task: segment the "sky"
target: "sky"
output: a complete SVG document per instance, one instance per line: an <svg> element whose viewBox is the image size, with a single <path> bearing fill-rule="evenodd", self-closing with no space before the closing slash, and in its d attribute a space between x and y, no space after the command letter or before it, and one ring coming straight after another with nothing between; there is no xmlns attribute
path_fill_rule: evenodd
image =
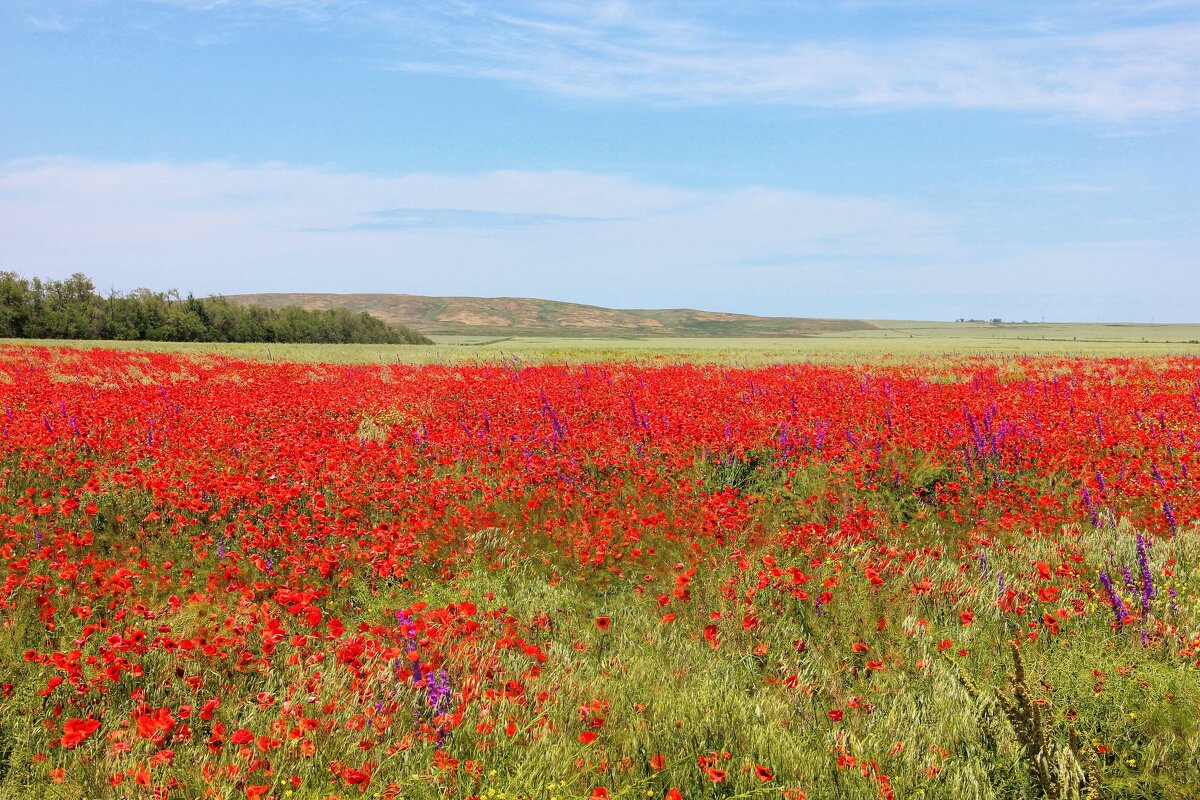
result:
<svg viewBox="0 0 1200 800"><path fill-rule="evenodd" d="M695 308L755 314L879 319L1200 322L1200 0L1064 0L1060 2L817 0L488 0L0 0L0 269L50 279L83 271L103 292L144 287L203 295L257 292L362 292L547 298L620 308Z"/></svg>

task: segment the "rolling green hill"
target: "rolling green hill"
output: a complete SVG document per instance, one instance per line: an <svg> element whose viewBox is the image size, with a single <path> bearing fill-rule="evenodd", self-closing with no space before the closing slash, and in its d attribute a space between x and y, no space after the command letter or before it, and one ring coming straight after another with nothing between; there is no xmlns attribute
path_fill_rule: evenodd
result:
<svg viewBox="0 0 1200 800"><path fill-rule="evenodd" d="M432 297L397 294L329 294L275 293L228 296L233 303L271 307L296 306L311 310L343 309L368 313L391 324L399 324L428 335L491 336L656 337L794 337L876 329L876 324L861 320L846 320L770 317L681 309L651 310L620 310L563 302L524 298Z"/></svg>

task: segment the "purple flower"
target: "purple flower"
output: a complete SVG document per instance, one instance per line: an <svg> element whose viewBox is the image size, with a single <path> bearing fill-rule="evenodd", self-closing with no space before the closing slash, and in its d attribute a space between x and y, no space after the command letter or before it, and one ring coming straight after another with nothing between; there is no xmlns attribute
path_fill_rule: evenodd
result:
<svg viewBox="0 0 1200 800"><path fill-rule="evenodd" d="M1122 575L1126 588L1131 595L1138 595L1138 588L1134 580L1131 569L1128 567L1122 567Z"/></svg>
<svg viewBox="0 0 1200 800"><path fill-rule="evenodd" d="M1167 484L1156 463L1152 462L1152 475L1155 481L1161 485L1164 489L1167 488Z"/></svg>
<svg viewBox="0 0 1200 800"><path fill-rule="evenodd" d="M1170 530L1173 534L1177 529L1177 521L1171 505L1169 501L1164 501L1162 506L1164 514Z"/></svg>
<svg viewBox="0 0 1200 800"><path fill-rule="evenodd" d="M1097 528L1101 527L1101 521L1098 512L1093 503L1088 489L1085 484L1082 490L1082 497L1085 507L1089 514L1093 527Z"/></svg>
<svg viewBox="0 0 1200 800"><path fill-rule="evenodd" d="M1118 625L1123 624L1128 615L1125 604L1113 585L1108 575L1104 571L1100 571L1100 580L1107 593Z"/></svg>
<svg viewBox="0 0 1200 800"><path fill-rule="evenodd" d="M445 713L449 707L452 695L452 689L448 674L444 668L438 670L431 678L428 689L428 702L435 716Z"/></svg>
<svg viewBox="0 0 1200 800"><path fill-rule="evenodd" d="M1142 582L1141 593L1141 606L1144 614L1148 614L1150 602L1156 595L1153 583L1153 579L1148 560L1148 543L1140 532L1137 536L1137 559Z"/></svg>
<svg viewBox="0 0 1200 800"><path fill-rule="evenodd" d="M550 418L556 440L561 440L566 438L566 431L558 416L554 410L550 405L548 401L544 401L544 407Z"/></svg>

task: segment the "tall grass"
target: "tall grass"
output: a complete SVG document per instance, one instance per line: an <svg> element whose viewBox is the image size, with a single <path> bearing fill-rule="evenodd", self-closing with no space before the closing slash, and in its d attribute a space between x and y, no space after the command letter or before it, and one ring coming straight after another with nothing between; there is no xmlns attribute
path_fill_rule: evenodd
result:
<svg viewBox="0 0 1200 800"><path fill-rule="evenodd" d="M1091 565L1134 560L1131 530L1077 528L988 547L986 564L953 555L964 543L955 531L928 524L920 534L922 547L945 555L898 567L878 586L862 577L887 543L877 542L838 554L813 549L810 587L837 580L837 599L817 610L774 580L746 597L757 566L790 557L789 548L762 536L696 554L679 542L624 574L582 569L550 539L498 529L478 533L477 557L448 582L437 565L420 566L402 586L357 578L330 586L329 607L364 623L389 624L398 609L422 602L438 606L484 596L522 624L525 637L545 648L547 663L533 671L523 655L497 648L484 684L497 696L474 704L441 749L459 768L431 767L431 745L416 737L373 740L351 692L401 698L396 724L416 732L430 720L423 692L397 681L389 663L369 664L367 681L353 687L331 664L337 651L318 643L297 663L279 653L266 668L196 675L194 662L157 649L145 655L142 675L127 675L105 695L105 718L129 718L140 705L177 708L196 701L188 679L219 687L226 724L280 737L267 776L272 792L293 799L347 794L330 783L329 764L375 762L372 797L389 787L404 797L588 798L601 785L617 797L661 797L672 787L687 797L753 797L798 788L812 798L1014 798L1195 798L1200 741L1200 680L1195 665L1179 655L1180 643L1200 632L1196 577L1200 572L1200 532L1191 527L1153 546L1154 574L1170 562L1177 579L1161 583L1149 617L1117 629L1105 612L1072 616L1054 636L1039 624L1040 606L1019 617L996 607L998 576L1024 596L1037 592L1037 561ZM168 759L154 780L174 779L181 797L244 797L243 771L254 759L234 748L203 755L206 769L229 779L200 783L190 754L154 755L125 728L70 751L47 748L43 720L55 711L40 694L46 676L23 662L24 650L66 650L83 640L84 618L69 616L52 632L39 623L34 602L7 607L0 642L3 683L11 685L0 709L0 785L5 796L34 798L143 796L134 776L113 788L110 776L152 758ZM139 585L141 603L179 630L201 635L254 620L256 599L221 594L221 568L163 525L132 526L117 519L145 519L153 499L130 492L107 494L91 549L195 570L193 585L215 587L210 603L172 608L168 589ZM315 754L292 748L276 719L280 702L295 703L319 721ZM683 560L693 568L690 602L659 607L654 589L681 572ZM36 563L64 609L82 601L56 571L74 555L68 552ZM700 480L750 482L755 470L697 461ZM456 691L463 691L478 653L445 664ZM1094 609L1100 598L1068 587L1054 606ZM43 484L22 479L10 469L4 490L11 496ZM50 770L71 762L69 783L55 784ZM496 550L508 547L508 566L497 568ZM714 774L698 764L698 754L711 755ZM702 635L711 623L721 630L715 642ZM521 683L519 695L503 694L509 680ZM590 745L578 740L589 729L598 734ZM912 593L926 579L937 591ZM970 626L960 616L968 607L976 613ZM755 767L771 770L766 783Z"/></svg>

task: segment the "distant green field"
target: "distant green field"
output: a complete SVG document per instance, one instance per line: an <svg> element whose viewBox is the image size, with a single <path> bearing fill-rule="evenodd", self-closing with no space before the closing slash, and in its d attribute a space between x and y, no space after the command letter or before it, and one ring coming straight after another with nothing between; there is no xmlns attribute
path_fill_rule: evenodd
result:
<svg viewBox="0 0 1200 800"><path fill-rule="evenodd" d="M902 358L942 354L1002 354L1116 356L1184 354L1200 356L1200 324L1175 325L1014 323L1010 324L875 321L877 329L788 338L611 338L438 336L433 346L303 344L224 344L0 339L4 343L218 354L242 358L334 363L430 363L518 358L525 361L656 360L714 361L749 364L810 359L843 360L891 355Z"/></svg>

